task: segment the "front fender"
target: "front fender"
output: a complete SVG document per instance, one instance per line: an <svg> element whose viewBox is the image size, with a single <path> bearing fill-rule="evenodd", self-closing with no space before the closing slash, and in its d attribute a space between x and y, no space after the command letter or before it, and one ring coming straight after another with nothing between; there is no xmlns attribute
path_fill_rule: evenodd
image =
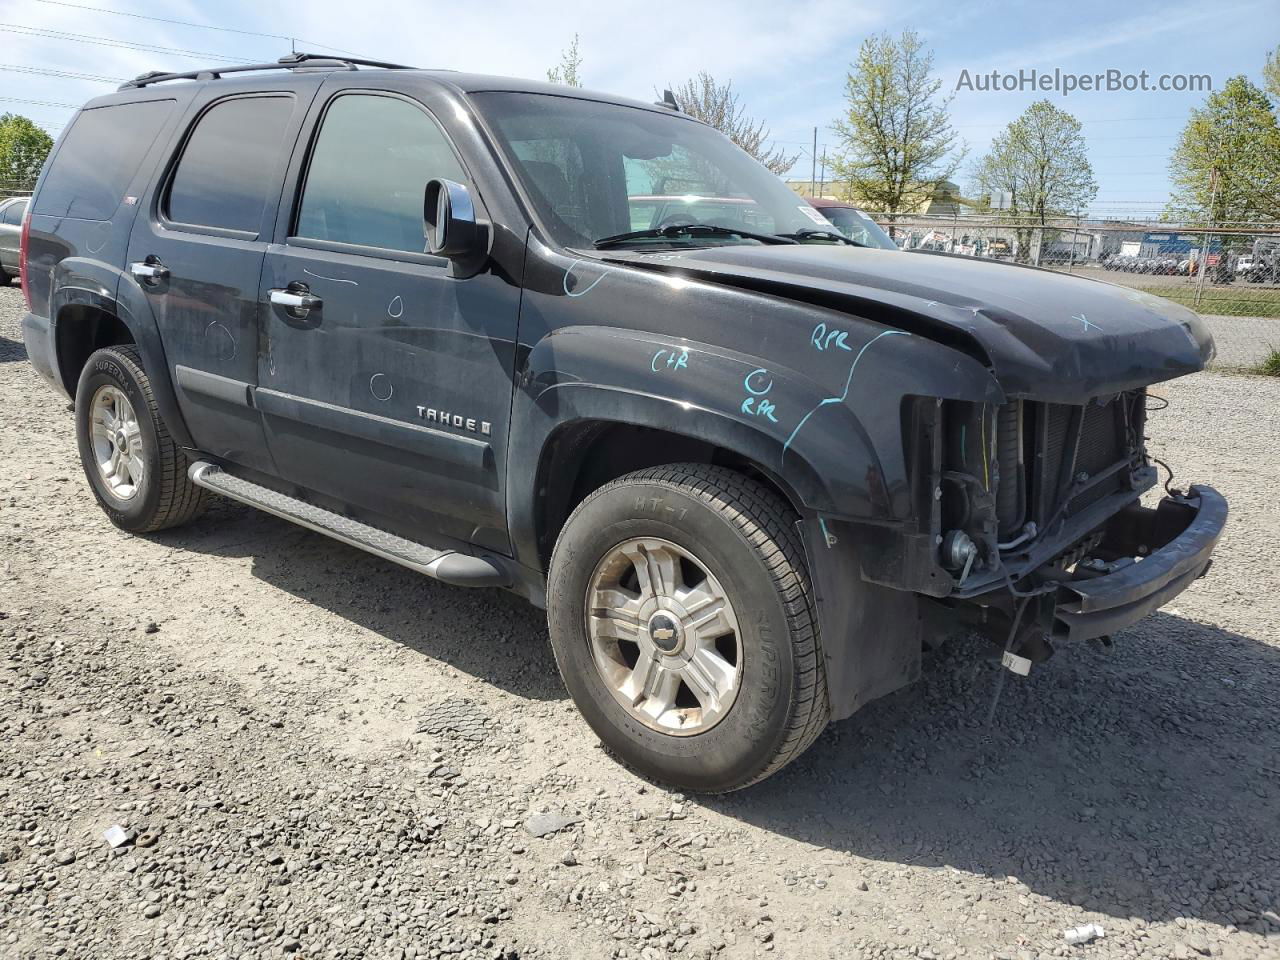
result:
<svg viewBox="0 0 1280 960"><path fill-rule="evenodd" d="M881 522L901 520L911 515L910 488L903 433L903 406L908 397L921 396L1000 402L1002 395L988 371L974 360L936 343L883 328L863 330L851 319L822 351L790 354L790 364L685 338L607 326L568 326L541 339L528 354L514 404L510 464L519 465L508 493L513 538L517 545L536 544L537 468L546 442L557 429L574 421L595 420L649 426L729 449L755 462L795 495L803 509L819 516ZM809 360L810 370L795 369L796 357Z"/></svg>

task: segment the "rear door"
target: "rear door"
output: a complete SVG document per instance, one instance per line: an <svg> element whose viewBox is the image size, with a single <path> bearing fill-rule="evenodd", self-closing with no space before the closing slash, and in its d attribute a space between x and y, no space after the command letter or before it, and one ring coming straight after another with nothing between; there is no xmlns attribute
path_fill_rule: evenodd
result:
<svg viewBox="0 0 1280 960"><path fill-rule="evenodd" d="M228 89L221 81L211 81L194 101L172 151L172 161L143 199L145 216L139 216L131 236L124 282L136 284L151 306L162 340L182 413L199 450L263 473L274 473L259 415L252 407L251 389L257 382L259 346L258 290L264 254L278 207L284 173L302 121L321 77L294 77L284 81L265 81L260 89Z"/></svg>
<svg viewBox="0 0 1280 960"><path fill-rule="evenodd" d="M426 182L437 177L468 183L482 204L460 155L415 82L390 72L371 78L332 77L315 108L317 118L308 155L296 159L295 209L277 228L282 242L268 250L260 293L266 319L256 404L263 414L273 455L282 476L376 525L436 545L456 541L507 551L503 479L512 392L512 360L519 303L519 282L495 269L465 279L453 278L448 261L424 253L423 201Z"/></svg>

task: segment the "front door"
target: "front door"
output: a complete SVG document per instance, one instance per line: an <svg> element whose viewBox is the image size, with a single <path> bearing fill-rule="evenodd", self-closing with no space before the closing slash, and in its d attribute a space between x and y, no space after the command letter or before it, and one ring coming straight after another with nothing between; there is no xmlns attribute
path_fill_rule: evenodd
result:
<svg viewBox="0 0 1280 960"><path fill-rule="evenodd" d="M265 318L265 344L255 397L281 477L336 502L368 523L436 545L458 540L502 552L508 550L502 478L513 386L511 368L518 309L518 286L489 272L467 279L452 278L447 260L423 254L423 200L426 181L439 176L467 183L468 176L440 125L418 100L385 90L339 89L321 106L310 153L297 176L300 188L284 242L268 249L260 292Z"/></svg>
<svg viewBox="0 0 1280 960"><path fill-rule="evenodd" d="M200 451L267 474L273 470L259 414L251 407L251 389L257 382L259 344L258 295L263 259L274 222L290 151L319 80L292 87L218 98L214 82L204 100L194 105L186 133L176 141L177 160L144 199L147 215L138 217L131 235L125 281L139 285L159 327L182 415Z"/></svg>

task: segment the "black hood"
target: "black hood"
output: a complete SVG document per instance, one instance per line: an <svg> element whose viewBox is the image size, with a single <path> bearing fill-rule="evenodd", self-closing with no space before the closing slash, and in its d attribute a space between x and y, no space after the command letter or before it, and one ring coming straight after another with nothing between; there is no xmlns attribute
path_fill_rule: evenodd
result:
<svg viewBox="0 0 1280 960"><path fill-rule="evenodd" d="M1153 383L1201 370L1214 354L1213 339L1197 314L1168 300L1109 283L1047 270L958 256L807 244L766 246L734 245L656 253L609 251L608 260L680 274L838 309L962 348L990 367L1008 396L1079 403L1090 397Z"/></svg>

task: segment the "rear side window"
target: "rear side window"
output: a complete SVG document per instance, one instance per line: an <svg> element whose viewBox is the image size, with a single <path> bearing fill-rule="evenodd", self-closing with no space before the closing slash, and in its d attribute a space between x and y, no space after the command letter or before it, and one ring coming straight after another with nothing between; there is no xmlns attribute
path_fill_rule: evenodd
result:
<svg viewBox="0 0 1280 960"><path fill-rule="evenodd" d="M174 108L174 100L129 103L84 110L78 115L57 152L42 184L33 210L35 214L93 220L108 220L115 214L140 164Z"/></svg>
<svg viewBox="0 0 1280 960"><path fill-rule="evenodd" d="M277 172L293 107L291 96L238 98L217 103L200 117L186 144L171 182L165 210L169 219L179 223L240 231L258 234L269 191L277 187Z"/></svg>
<svg viewBox="0 0 1280 960"><path fill-rule="evenodd" d="M310 161L295 236L305 238L420 253L424 252L423 207L425 186L431 178L464 179L462 168L442 132L423 110L404 100L379 95L350 94L337 97L327 109Z"/></svg>
<svg viewBox="0 0 1280 960"><path fill-rule="evenodd" d="M27 206L27 200L22 200L13 203L4 208L3 215L0 215L0 222L9 225L20 225Z"/></svg>

